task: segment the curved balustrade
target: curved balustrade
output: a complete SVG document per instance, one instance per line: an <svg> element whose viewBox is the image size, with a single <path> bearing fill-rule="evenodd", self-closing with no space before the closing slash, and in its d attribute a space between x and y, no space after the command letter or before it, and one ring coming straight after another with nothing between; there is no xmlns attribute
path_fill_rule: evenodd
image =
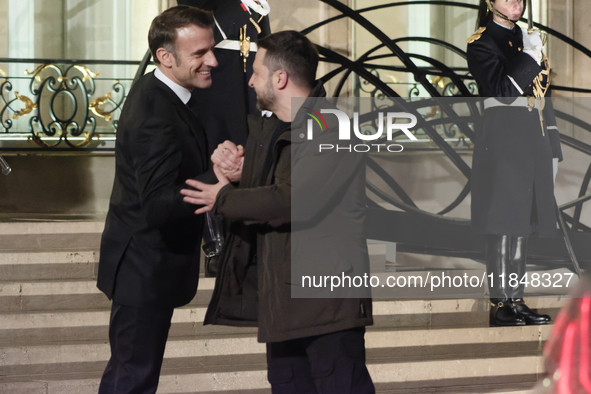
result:
<svg viewBox="0 0 591 394"><path fill-rule="evenodd" d="M2 150L15 150L32 149L31 141L40 148L73 149L81 148L90 149L114 149L111 143L108 147L106 141L114 139L119 115L132 79L128 78L108 78L100 77L100 71L93 72L88 66L98 69L102 67L121 66L136 66L141 62L113 61L84 61L56 59L0 59L0 64L22 65L25 77L8 75L0 73L0 140L2 144ZM26 70L26 64L40 64L32 71ZM27 83L27 90L22 89ZM19 91L15 85L20 85Z"/></svg>
<svg viewBox="0 0 591 394"><path fill-rule="evenodd" d="M377 127L374 112L388 108L388 98L400 98L392 86L406 84L409 88L406 102L398 107L416 115L419 121L415 129L417 136L422 135L429 138L450 160L466 178L466 183L452 202L440 212L432 213L420 209L397 181L374 160L370 158L369 167L383 182L382 187L368 181L367 187L375 196L414 217L465 227L469 221L444 216L460 204L470 192L470 168L457 152L457 146L472 147L469 141L474 135L474 126L481 115L481 106L473 102L477 87L467 68L451 68L431 57L404 52L398 44L405 42L425 42L452 52L466 60L465 51L441 40L428 37L389 37L363 15L371 11L391 9L395 7L421 5L434 5L472 9L476 18L477 5L447 1L414 1L394 2L355 10L336 0L320 0L341 13L305 29L301 32L307 34L332 22L348 18L370 33L378 40L379 44L354 59L350 59L328 48L317 46L323 61L337 66L321 78L325 82L336 79L336 86L330 94L335 97L340 96L347 81L353 76L356 88L355 96L366 95L376 102L366 114L360 114L360 128L371 135ZM574 231L591 233L591 229L580 222L583 204L591 199L587 192L591 177L591 164L582 182L578 198L559 207L563 215ZM549 27L534 23L536 27L575 49L586 56L591 57L591 50ZM591 156L591 146L567 135L561 135L563 144ZM437 97L453 96L458 103L464 98L470 114L460 116L453 111L453 106ZM556 117L591 133L591 125L561 111L556 111ZM389 80L380 75L384 70L411 74L413 82L405 83ZM371 210L379 210L370 221L376 225L386 220L388 216L375 201L370 201ZM552 86L556 90L581 93L591 93L591 89L587 89L562 86ZM430 99L411 99L419 95L419 86L433 98ZM376 60L393 59L403 65L379 64ZM564 210L575 207L574 216L565 215ZM420 110L437 106L434 114ZM389 53L376 55L376 51L384 49ZM418 59L429 66L417 66ZM450 138L455 138L456 146L452 146ZM390 240L388 235L383 235L381 239ZM380 238L379 231L372 235Z"/></svg>

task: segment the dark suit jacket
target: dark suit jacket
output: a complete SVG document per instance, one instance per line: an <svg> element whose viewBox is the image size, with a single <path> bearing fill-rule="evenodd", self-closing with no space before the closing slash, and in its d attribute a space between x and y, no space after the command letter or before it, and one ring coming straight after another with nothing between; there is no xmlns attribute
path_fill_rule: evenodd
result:
<svg viewBox="0 0 591 394"><path fill-rule="evenodd" d="M121 114L118 127L115 153L116 161L115 179L104 232L102 236L97 286L111 299L121 304L138 307L149 306L175 307L187 304L195 295L198 284L200 248L203 224L202 217L194 214L195 206L183 202L180 190L184 187L186 179L197 177L207 169L207 141L201 123L171 89L155 77L152 72L143 76L131 89Z"/></svg>

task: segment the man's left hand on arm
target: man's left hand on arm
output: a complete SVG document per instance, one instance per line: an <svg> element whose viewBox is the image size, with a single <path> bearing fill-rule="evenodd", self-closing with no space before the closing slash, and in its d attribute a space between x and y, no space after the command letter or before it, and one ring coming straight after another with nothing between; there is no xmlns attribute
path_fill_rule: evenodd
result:
<svg viewBox="0 0 591 394"><path fill-rule="evenodd" d="M217 184L211 185L195 180L189 178L186 182L187 185L192 187L197 190L189 189L182 189L181 194L185 196L182 200L188 203L203 206L196 210L194 214L200 214L211 211L216 201L217 195L220 189L222 188L230 182L226 176L223 173L220 168L214 165L214 171L219 181Z"/></svg>

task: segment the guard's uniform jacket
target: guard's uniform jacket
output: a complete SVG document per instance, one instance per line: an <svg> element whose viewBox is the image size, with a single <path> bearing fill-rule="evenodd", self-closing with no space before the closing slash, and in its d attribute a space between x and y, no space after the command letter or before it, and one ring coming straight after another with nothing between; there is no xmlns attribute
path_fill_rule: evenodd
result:
<svg viewBox="0 0 591 394"><path fill-rule="evenodd" d="M517 26L510 30L490 20L484 31L480 30L468 40L467 56L469 69L477 82L480 96L484 98L484 117L476 132L472 171L472 227L477 233L528 237L532 230L532 223L541 237L556 235L556 222L553 183L552 158L562 159L559 137L552 104L548 93L543 111L544 125L542 129L538 109L528 110L526 96L533 96L532 82L543 69L531 56L523 52L522 30Z"/></svg>

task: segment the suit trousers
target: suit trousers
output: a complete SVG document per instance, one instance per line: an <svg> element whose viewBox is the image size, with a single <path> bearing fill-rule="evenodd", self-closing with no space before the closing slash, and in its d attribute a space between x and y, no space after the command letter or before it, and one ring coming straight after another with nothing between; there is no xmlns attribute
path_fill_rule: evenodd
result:
<svg viewBox="0 0 591 394"><path fill-rule="evenodd" d="M99 394L143 394L156 393L166 343L174 308L163 308L133 307L119 304L113 301L110 320L109 333L109 338L111 349L111 356L100 383Z"/></svg>
<svg viewBox="0 0 591 394"><path fill-rule="evenodd" d="M267 344L268 379L271 384L273 394L372 394L376 392L365 363L365 345L364 341L365 327L360 327L327 334Z"/></svg>

